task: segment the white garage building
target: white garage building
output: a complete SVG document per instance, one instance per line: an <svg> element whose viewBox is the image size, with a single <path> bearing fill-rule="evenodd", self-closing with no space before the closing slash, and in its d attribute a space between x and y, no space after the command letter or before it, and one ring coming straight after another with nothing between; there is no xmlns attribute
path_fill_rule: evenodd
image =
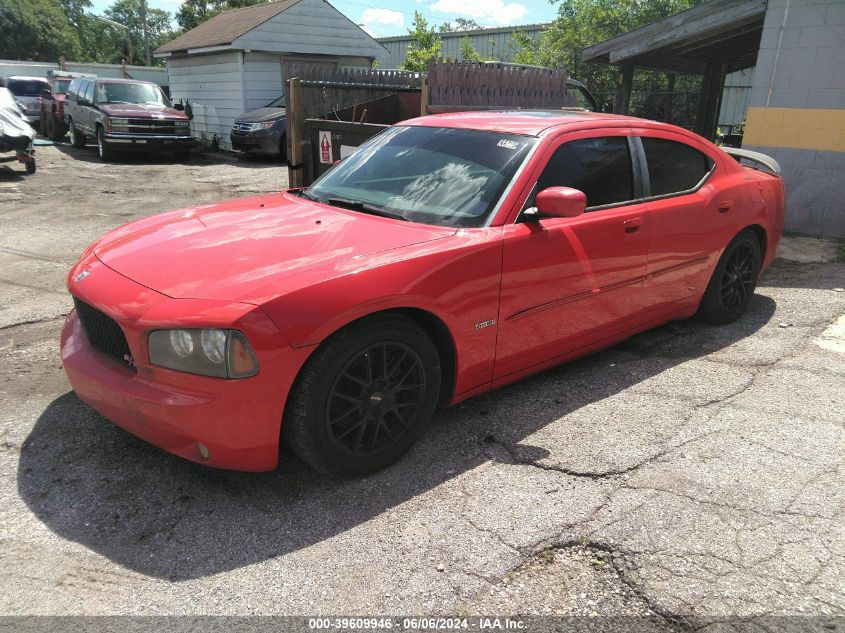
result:
<svg viewBox="0 0 845 633"><path fill-rule="evenodd" d="M374 58L385 56L385 48L325 0L281 0L221 13L157 49L154 56L166 59L171 96L174 101L187 100L193 109L192 131L196 137L211 140L216 136L221 148L231 149L229 134L232 124L239 114L265 105L284 93L282 62L286 61L322 63L343 67L370 67Z"/></svg>

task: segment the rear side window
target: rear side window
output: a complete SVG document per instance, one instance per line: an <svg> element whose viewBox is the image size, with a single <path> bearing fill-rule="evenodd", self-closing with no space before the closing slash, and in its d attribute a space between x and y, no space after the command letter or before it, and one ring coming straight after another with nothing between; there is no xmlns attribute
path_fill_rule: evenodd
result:
<svg viewBox="0 0 845 633"><path fill-rule="evenodd" d="M652 138L641 138L647 162L652 196L658 196L688 191L696 188L710 171L713 165L713 161L703 153L685 144L669 140Z"/></svg>
<svg viewBox="0 0 845 633"><path fill-rule="evenodd" d="M549 161L538 182L537 192L552 186L562 186L574 188L586 194L587 208L627 202L634 198L633 171L627 137L599 137L571 141L558 148Z"/></svg>
<svg viewBox="0 0 845 633"><path fill-rule="evenodd" d="M89 104L93 101L94 86L94 82L86 82L85 89L83 97Z"/></svg>

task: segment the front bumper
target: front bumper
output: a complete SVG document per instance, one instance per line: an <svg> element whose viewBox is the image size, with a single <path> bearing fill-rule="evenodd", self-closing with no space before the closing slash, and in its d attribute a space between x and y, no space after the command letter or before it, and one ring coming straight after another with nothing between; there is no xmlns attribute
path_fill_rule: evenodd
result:
<svg viewBox="0 0 845 633"><path fill-rule="evenodd" d="M280 143L283 135L283 131L272 128L241 134L231 131L230 136L233 149L245 152L257 153L271 155L279 155L280 151Z"/></svg>
<svg viewBox="0 0 845 633"><path fill-rule="evenodd" d="M114 150L158 150L162 151L185 150L193 148L196 144L196 140L190 136L162 135L142 135L112 132L105 134L105 140Z"/></svg>
<svg viewBox="0 0 845 633"><path fill-rule="evenodd" d="M270 319L258 307L214 301L168 298L131 281L90 256L72 269L68 284L72 294L115 319L124 332L134 360L135 368L111 358L91 346L74 310L68 317L62 331L61 350L65 371L74 390L81 399L123 429L175 455L214 467L246 471L270 471L277 466L281 419L289 388L310 350L290 348ZM192 375L149 365L146 344L148 330L160 327L202 327L201 322L207 327L233 327L244 332L252 346L260 365L260 372L252 378L229 380ZM90 273L81 284L73 281L83 269ZM205 458L200 443L208 450Z"/></svg>

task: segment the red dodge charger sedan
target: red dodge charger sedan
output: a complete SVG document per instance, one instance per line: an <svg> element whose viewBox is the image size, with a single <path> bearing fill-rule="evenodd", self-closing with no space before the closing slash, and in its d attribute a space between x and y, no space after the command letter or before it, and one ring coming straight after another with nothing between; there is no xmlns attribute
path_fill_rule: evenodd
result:
<svg viewBox="0 0 845 633"><path fill-rule="evenodd" d="M65 369L77 396L124 429L183 458L221 468L260 471L276 468L281 439L314 468L343 476L372 472L398 459L424 431L436 406L454 403L607 346L664 322L696 315L714 323L730 323L746 311L760 273L774 258L784 220L784 191L775 161L746 151L745 156L775 172L752 169L699 136L667 124L594 112L464 112L419 118L386 129L307 188L164 213L119 227L92 245L69 273L68 284L75 306L64 327L61 346Z"/></svg>

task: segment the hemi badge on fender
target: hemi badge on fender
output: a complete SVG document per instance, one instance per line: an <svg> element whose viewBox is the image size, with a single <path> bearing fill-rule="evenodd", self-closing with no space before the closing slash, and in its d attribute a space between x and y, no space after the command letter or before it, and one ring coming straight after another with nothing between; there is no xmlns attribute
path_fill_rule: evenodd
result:
<svg viewBox="0 0 845 633"><path fill-rule="evenodd" d="M489 320L476 324L474 328L478 330L495 325L496 321L494 320Z"/></svg>

